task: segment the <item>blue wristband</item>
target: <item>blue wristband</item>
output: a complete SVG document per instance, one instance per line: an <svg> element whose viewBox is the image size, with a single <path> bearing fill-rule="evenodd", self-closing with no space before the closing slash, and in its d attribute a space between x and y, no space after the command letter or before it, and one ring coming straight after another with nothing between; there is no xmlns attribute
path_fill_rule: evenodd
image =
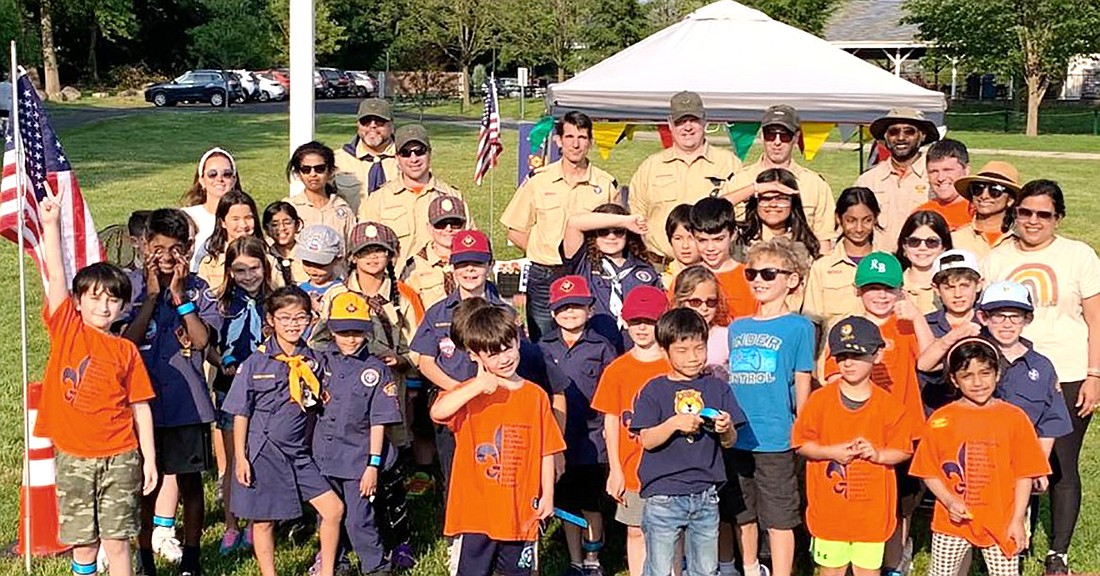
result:
<svg viewBox="0 0 1100 576"><path fill-rule="evenodd" d="M177 314L182 318L188 314L196 312L197 306L192 302L185 302L176 308Z"/></svg>
<svg viewBox="0 0 1100 576"><path fill-rule="evenodd" d="M405 383L406 385L406 389L410 390L414 390L419 389L423 387L423 381L419 379L407 378Z"/></svg>
<svg viewBox="0 0 1100 576"><path fill-rule="evenodd" d="M382 459L381 455L372 454L369 461L368 466L373 467L379 468L382 464Z"/></svg>

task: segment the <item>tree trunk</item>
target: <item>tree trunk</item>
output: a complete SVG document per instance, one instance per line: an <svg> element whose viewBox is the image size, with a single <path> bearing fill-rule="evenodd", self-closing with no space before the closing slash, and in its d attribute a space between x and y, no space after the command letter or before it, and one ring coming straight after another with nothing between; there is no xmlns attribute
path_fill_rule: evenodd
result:
<svg viewBox="0 0 1100 576"><path fill-rule="evenodd" d="M1040 106L1047 90L1048 84L1044 76L1037 74L1029 74L1026 78L1026 82L1028 90L1026 136L1038 136L1038 127Z"/></svg>
<svg viewBox="0 0 1100 576"><path fill-rule="evenodd" d="M563 66L559 65L557 68L557 81L560 83L565 81L565 70Z"/></svg>
<svg viewBox="0 0 1100 576"><path fill-rule="evenodd" d="M89 44L88 61L87 63L91 78L94 83L98 83L100 79L98 74L98 70L96 54L96 48L98 33L98 26L93 22L89 29L90 36L89 39Z"/></svg>
<svg viewBox="0 0 1100 576"><path fill-rule="evenodd" d="M60 86L56 54L53 38L52 22L50 0L40 0L40 22L44 75L44 88L48 99L57 99L60 93Z"/></svg>
<svg viewBox="0 0 1100 576"><path fill-rule="evenodd" d="M460 109L463 114L470 105L470 87L469 83L470 79L469 68L469 62L463 62L461 66L461 85L460 89L461 95L461 102Z"/></svg>

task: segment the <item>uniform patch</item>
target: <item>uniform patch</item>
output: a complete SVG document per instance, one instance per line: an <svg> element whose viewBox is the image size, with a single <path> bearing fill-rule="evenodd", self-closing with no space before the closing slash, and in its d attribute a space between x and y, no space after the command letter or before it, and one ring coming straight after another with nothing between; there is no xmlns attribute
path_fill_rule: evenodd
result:
<svg viewBox="0 0 1100 576"><path fill-rule="evenodd" d="M929 424L933 428L941 428L946 427L949 423L947 418L942 417L931 420Z"/></svg>
<svg viewBox="0 0 1100 576"><path fill-rule="evenodd" d="M1033 368L1028 371L1028 378L1032 381L1038 381L1040 375L1038 370L1034 368Z"/></svg>
<svg viewBox="0 0 1100 576"><path fill-rule="evenodd" d="M255 373L251 376L253 380L260 380L275 379L277 375L273 374L265 374Z"/></svg>
<svg viewBox="0 0 1100 576"><path fill-rule="evenodd" d="M188 299L193 302L198 299L200 293L199 289L195 287L187 288L186 294Z"/></svg>
<svg viewBox="0 0 1100 576"><path fill-rule="evenodd" d="M347 219L350 215L350 210L346 207L340 206L335 209L336 216L343 220Z"/></svg>
<svg viewBox="0 0 1100 576"><path fill-rule="evenodd" d="M365 233L368 238L374 238L378 236L378 230L375 225L371 224L366 227Z"/></svg>
<svg viewBox="0 0 1100 576"><path fill-rule="evenodd" d="M382 390L385 395L391 397L396 397L397 393L397 388L396 383L390 382L384 386Z"/></svg>
<svg viewBox="0 0 1100 576"><path fill-rule="evenodd" d="M644 283L648 283L654 280L653 274L647 270L642 269L635 272L635 276L637 280Z"/></svg>
<svg viewBox="0 0 1100 576"><path fill-rule="evenodd" d="M443 338L439 343L439 348L442 355L446 358L452 358L456 350L456 346L453 340L449 336Z"/></svg>
<svg viewBox="0 0 1100 576"><path fill-rule="evenodd" d="M594 193L597 195L601 195L603 193L603 189L600 186L596 185L598 186L593 186Z"/></svg>
<svg viewBox="0 0 1100 576"><path fill-rule="evenodd" d="M364 386L369 387L374 387L380 382L380 375L379 371L373 368L367 368L361 375L361 381Z"/></svg>
<svg viewBox="0 0 1100 576"><path fill-rule="evenodd" d="M454 203L448 198L444 198L440 204L441 208L445 211L450 211L454 209Z"/></svg>

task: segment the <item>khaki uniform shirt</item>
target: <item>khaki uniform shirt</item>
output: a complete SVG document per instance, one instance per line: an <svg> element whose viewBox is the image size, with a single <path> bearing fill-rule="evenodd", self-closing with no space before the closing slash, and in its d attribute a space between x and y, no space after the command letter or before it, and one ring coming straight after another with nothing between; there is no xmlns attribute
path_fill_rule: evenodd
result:
<svg viewBox="0 0 1100 576"><path fill-rule="evenodd" d="M854 283L857 264L847 255L842 241L838 241L832 251L814 262L811 266L806 282L802 313L823 327L825 336L836 322L849 315L858 315L863 313L863 307Z"/></svg>
<svg viewBox="0 0 1100 576"><path fill-rule="evenodd" d="M431 243L411 258L404 271L403 282L418 294L425 309L446 298L447 294L445 290L445 275L453 273L453 267L439 256L433 248Z"/></svg>
<svg viewBox="0 0 1100 576"><path fill-rule="evenodd" d="M433 176L419 194L409 189L401 178L388 182L364 200L359 209L359 222L371 221L382 223L393 229L399 240L399 256L394 260L398 268L397 273L401 274L410 257L430 242L428 212L429 205L436 196L447 195L462 198L462 194L455 188ZM467 228L475 228L470 207L466 202Z"/></svg>
<svg viewBox="0 0 1100 576"><path fill-rule="evenodd" d="M508 228L529 234L525 255L534 263L551 266L563 264L558 250L563 238L567 219L577 214L590 212L600 205L608 203L622 203L617 182L610 174L590 164L584 178L572 185L566 180L562 167L562 160L536 170L517 190L500 218L500 222Z"/></svg>
<svg viewBox="0 0 1100 576"><path fill-rule="evenodd" d="M901 177L894 170L894 164L890 159L882 162L860 175L854 185L869 188L874 192L881 209L879 223L885 230L876 232L874 244L876 248L893 252L896 248L901 229L908 216L929 199L929 188L924 154L922 153Z"/></svg>
<svg viewBox="0 0 1100 576"><path fill-rule="evenodd" d="M368 195L369 172L375 163L381 162L387 183L401 176L396 158L396 150L393 142L378 156L373 155L360 140L356 137L354 151L350 151L350 143L334 151L336 168L335 181L338 191L338 195L344 199L352 209L353 213L357 213L362 202Z"/></svg>
<svg viewBox="0 0 1100 576"><path fill-rule="evenodd" d="M837 234L835 228L835 200L830 186L820 174L796 163L792 160L787 168L797 179L799 192L807 222L818 240L823 243L834 240ZM758 176L765 169L763 158L737 172L733 180L728 187L730 192L753 184ZM744 220L744 203L736 205L738 220Z"/></svg>
<svg viewBox="0 0 1100 576"><path fill-rule="evenodd" d="M304 226L315 225L325 225L337 231L343 239L345 251L352 230L356 224L355 214L345 200L337 195L329 196L326 203L320 206L315 206L311 204L305 192L283 199L295 207L299 217L303 222Z"/></svg>
<svg viewBox="0 0 1100 576"><path fill-rule="evenodd" d="M934 287L930 282L926 285L918 285L913 279L912 268L903 272L903 287L909 298L914 304L923 316L936 311L940 306L940 302L938 294Z"/></svg>
<svg viewBox="0 0 1100 576"><path fill-rule="evenodd" d="M952 242L955 249L961 249L970 251L980 260L986 256L995 248L999 246L1006 240L1013 236L1012 232L1003 233L991 246L983 233L975 228L973 222L959 228L951 233Z"/></svg>
<svg viewBox="0 0 1100 576"><path fill-rule="evenodd" d="M680 204L693 204L703 197L725 190L727 184L741 167L741 162L731 150L713 146L706 141L690 162L678 158L673 147L652 155L643 161L631 179L629 189L629 206L632 214L642 216L650 223L651 232L644 238L649 251L672 258L671 246L664 233L664 226L671 210Z"/></svg>

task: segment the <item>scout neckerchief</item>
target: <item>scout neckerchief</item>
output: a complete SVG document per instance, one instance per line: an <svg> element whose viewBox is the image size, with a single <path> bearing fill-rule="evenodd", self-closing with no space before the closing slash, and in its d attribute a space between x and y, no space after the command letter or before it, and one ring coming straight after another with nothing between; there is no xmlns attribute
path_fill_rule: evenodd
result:
<svg viewBox="0 0 1100 576"><path fill-rule="evenodd" d="M366 298L367 302L372 318L377 320L384 333L387 342L387 346L392 350L396 350L394 339L394 327L384 307L389 301L379 293Z"/></svg>
<svg viewBox="0 0 1100 576"><path fill-rule="evenodd" d="M249 339L247 346L248 351L254 351L263 339L262 328L262 318L257 301L240 288L236 288L235 299L244 301L245 305L238 313L229 319L225 340L225 350L222 357L223 366L228 358L238 363L242 362L245 358L235 358L233 353L238 345L238 341L245 333L246 328Z"/></svg>
<svg viewBox="0 0 1100 576"><path fill-rule="evenodd" d="M609 308L611 315L616 318L620 329L625 327L625 323L622 319L621 315L623 304L624 295L623 290L623 280L629 276L633 271L635 266L626 264L622 270L617 270L613 261L606 256L601 256L601 266L604 278L610 281L611 285Z"/></svg>
<svg viewBox="0 0 1100 576"><path fill-rule="evenodd" d="M319 381L312 371L302 355L293 355L279 354L274 358L287 364L289 371L289 386L290 398L304 410L315 405L321 396L321 387ZM306 388L301 387L304 380Z"/></svg>
<svg viewBox="0 0 1100 576"><path fill-rule="evenodd" d="M438 257L435 263L432 264L433 267L441 268L443 274L445 295L449 296L454 292L456 285L453 275L453 269L449 269L449 258ZM418 256L425 261L429 260L428 252L429 246L425 246L419 253Z"/></svg>

